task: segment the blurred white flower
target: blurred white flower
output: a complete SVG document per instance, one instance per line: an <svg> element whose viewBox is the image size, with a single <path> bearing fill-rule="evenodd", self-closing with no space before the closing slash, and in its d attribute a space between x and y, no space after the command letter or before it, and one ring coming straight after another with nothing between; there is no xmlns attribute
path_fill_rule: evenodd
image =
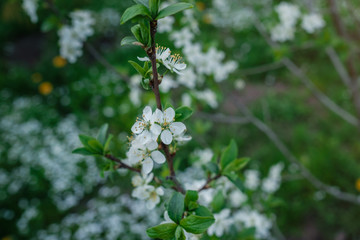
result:
<svg viewBox="0 0 360 240"><path fill-rule="evenodd" d="M230 203L232 206L233 207L237 208L241 206L241 205L248 200L247 195L238 190L234 190L230 192L229 197Z"/></svg>
<svg viewBox="0 0 360 240"><path fill-rule="evenodd" d="M163 18L159 20L158 21L158 27L157 32L161 33L170 32L172 31L172 28L173 24L175 21L174 17L170 16L169 17Z"/></svg>
<svg viewBox="0 0 360 240"><path fill-rule="evenodd" d="M228 231L228 230L233 222L233 220L234 219L230 218L230 209L223 209L220 213L216 214L214 214L215 222L215 223L208 228L207 232L210 236L215 235L218 237L222 237L225 232Z"/></svg>
<svg viewBox="0 0 360 240"><path fill-rule="evenodd" d="M324 27L325 26L325 22L321 15L316 13L309 13L311 14L304 15L302 21L301 26L306 32L310 34L315 32L315 31Z"/></svg>
<svg viewBox="0 0 360 240"><path fill-rule="evenodd" d="M245 184L244 182L245 187L251 190L253 190L257 189L260 183L259 172L256 170L247 170L244 172L245 178Z"/></svg>
<svg viewBox="0 0 360 240"><path fill-rule="evenodd" d="M265 192L270 194L273 193L278 190L281 184L281 172L284 167L285 166L281 163L278 163L270 168L269 174L268 177L263 180L262 185L262 190Z"/></svg>
<svg viewBox="0 0 360 240"><path fill-rule="evenodd" d="M38 17L36 12L37 10L38 4L38 0L23 0L22 6L24 10L30 18L30 19L32 23L36 23L38 21Z"/></svg>
<svg viewBox="0 0 360 240"><path fill-rule="evenodd" d="M174 43L175 47L179 48L184 47L188 45L191 45L191 43L194 37L194 35L189 28L185 27L179 31L174 32L170 35L170 39L174 41Z"/></svg>

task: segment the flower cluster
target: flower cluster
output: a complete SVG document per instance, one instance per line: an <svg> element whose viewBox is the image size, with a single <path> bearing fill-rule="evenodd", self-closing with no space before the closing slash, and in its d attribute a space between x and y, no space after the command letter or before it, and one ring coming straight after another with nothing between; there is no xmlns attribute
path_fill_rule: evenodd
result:
<svg viewBox="0 0 360 240"><path fill-rule="evenodd" d="M71 63L75 63L78 57L82 56L82 50L83 42L90 36L94 34L93 26L95 22L94 18L92 16L91 12L84 10L78 10L71 13L70 12L70 16L72 21L72 25L65 25L58 31L60 48L60 55Z"/></svg>
<svg viewBox="0 0 360 240"><path fill-rule="evenodd" d="M132 197L145 201L146 201L146 206L148 210L154 209L156 205L160 202L160 196L164 196L164 191L162 187L158 187L156 188L153 186L148 184L152 181L152 180L154 176L153 173L148 174L150 175L145 175L141 176L137 175L132 178L132 184L135 188L132 192Z"/></svg>
<svg viewBox="0 0 360 240"><path fill-rule="evenodd" d="M180 75L182 74L181 71L185 70L187 65L183 62L181 57L179 54L171 55L171 52L169 48L162 47L158 46L156 49L156 57L157 61L161 62L164 66L172 72L174 72ZM149 61L151 60L147 57L142 57L144 58L137 57L141 61Z"/></svg>
<svg viewBox="0 0 360 240"><path fill-rule="evenodd" d="M275 10L279 17L280 23L275 26L271 31L271 40L279 42L283 42L294 39L296 29L296 25L301 16L301 13L298 6L294 4L286 2L282 2L276 6ZM301 26L306 32L311 34L315 32L315 31L324 27L325 23L321 15L314 13L304 14L302 17L302 22Z"/></svg>
<svg viewBox="0 0 360 240"><path fill-rule="evenodd" d="M169 145L174 141L182 142L191 140L191 137L184 135L186 131L186 126L180 122L175 122L175 112L173 108L168 108L163 112L157 108L153 113L151 107L147 106L143 111L142 117L137 119L131 130L135 134L131 142L131 146L128 155L129 162L133 165L137 164L141 164L143 174L147 174L151 172L153 168L154 162L161 164L166 161L165 156L158 150L158 139L160 136L160 140L164 145Z"/></svg>
<svg viewBox="0 0 360 240"><path fill-rule="evenodd" d="M38 21L38 17L36 12L37 10L38 4L38 0L23 0L22 6L27 15L29 16L32 23L36 23Z"/></svg>

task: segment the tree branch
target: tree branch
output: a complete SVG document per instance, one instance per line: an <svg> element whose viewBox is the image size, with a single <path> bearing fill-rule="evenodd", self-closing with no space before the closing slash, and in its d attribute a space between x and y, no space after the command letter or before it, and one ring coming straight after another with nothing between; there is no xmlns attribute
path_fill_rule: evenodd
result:
<svg viewBox="0 0 360 240"><path fill-rule="evenodd" d="M162 106L159 88L159 84L160 84L158 76L156 54L155 37L157 30L157 20L154 20L150 22L150 28L152 44L151 48L147 51L147 54L151 62L152 68L153 74L152 72L153 78L151 82L151 86L156 99L157 107L160 110L162 110ZM175 184L175 188L178 192L185 193L185 191L177 179L176 176L175 170L173 164L173 158L175 154L171 154L168 145L161 143L162 149L164 150L166 158L170 173L170 177L169 177L173 182Z"/></svg>
<svg viewBox="0 0 360 240"><path fill-rule="evenodd" d="M122 162L122 161L115 157L109 154L106 154L105 157L110 160L114 162L118 163L118 168L123 168L139 173L141 173L141 170L139 169L134 168Z"/></svg>

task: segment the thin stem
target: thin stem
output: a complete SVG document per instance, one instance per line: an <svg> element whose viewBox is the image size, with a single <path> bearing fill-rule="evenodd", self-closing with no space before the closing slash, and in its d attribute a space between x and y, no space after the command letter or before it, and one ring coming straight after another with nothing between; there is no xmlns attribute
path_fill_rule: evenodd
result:
<svg viewBox="0 0 360 240"><path fill-rule="evenodd" d="M150 27L152 44L150 48L147 52L147 54L151 62L153 74L153 78L151 82L151 86L156 99L157 107L158 109L162 111L162 106L159 88L159 75L157 69L156 50L156 46L155 37L157 30L157 20L154 20L150 22ZM162 148L165 153L167 163L170 171L170 175L169 179L171 179L175 185L175 190L184 194L186 192L185 191L177 179L176 176L175 170L173 164L173 158L175 154L170 153L169 147L163 143L161 143Z"/></svg>
<svg viewBox="0 0 360 240"><path fill-rule="evenodd" d="M134 168L122 162L122 161L115 157L109 154L106 154L105 157L110 160L114 162L118 163L118 168L123 168L139 173L141 173L141 170L139 169Z"/></svg>
<svg viewBox="0 0 360 240"><path fill-rule="evenodd" d="M199 192L200 192L206 189L210 188L210 183L218 179L223 175L221 174L219 174L211 178L209 177L206 182L198 191Z"/></svg>

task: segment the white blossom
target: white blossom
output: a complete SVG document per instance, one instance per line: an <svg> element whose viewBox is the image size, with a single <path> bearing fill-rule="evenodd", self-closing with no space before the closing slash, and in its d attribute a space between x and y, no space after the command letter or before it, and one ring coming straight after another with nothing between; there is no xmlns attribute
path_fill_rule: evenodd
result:
<svg viewBox="0 0 360 240"><path fill-rule="evenodd" d="M22 6L24 10L30 18L31 22L36 23L38 21L38 17L36 12L37 10L38 4L38 0L23 0Z"/></svg>
<svg viewBox="0 0 360 240"><path fill-rule="evenodd" d="M253 190L257 189L260 183L259 172L256 170L247 170L244 172L245 176L245 184L244 182L245 187L251 190Z"/></svg>
<svg viewBox="0 0 360 240"><path fill-rule="evenodd" d="M221 237L230 227L233 222L233 221L230 217L230 209L224 209L220 212L221 213L215 214L214 213L215 223L210 226L207 231L207 232L210 236L212 235L216 235L217 237Z"/></svg>
<svg viewBox="0 0 360 240"><path fill-rule="evenodd" d="M324 27L325 26L325 22L321 15L316 13L309 13L311 14L304 15L302 19L301 27L308 33L310 34L315 32L315 31Z"/></svg>

